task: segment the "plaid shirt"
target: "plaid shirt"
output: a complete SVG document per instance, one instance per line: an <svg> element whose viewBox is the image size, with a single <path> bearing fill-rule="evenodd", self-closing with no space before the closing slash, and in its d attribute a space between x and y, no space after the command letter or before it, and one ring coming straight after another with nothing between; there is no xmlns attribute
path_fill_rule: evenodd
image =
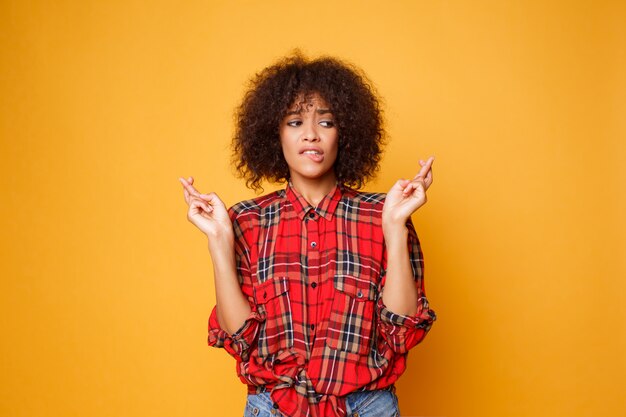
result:
<svg viewBox="0 0 626 417"><path fill-rule="evenodd" d="M390 388L405 370L407 351L422 340L436 318L425 297L423 277L423 259L418 239L410 219L407 223L409 233L408 248L419 299L417 314L413 316L398 315L387 309L382 299L385 280L386 256L381 217L385 194L360 192L337 185L315 208L289 185L285 189L234 205L229 210L235 233L236 266L242 291L248 298L252 311L240 329L230 335L220 328L214 307L209 318L208 345L225 348L236 359L239 378L248 386L248 393L271 391L271 397L279 411L289 416L333 417L346 415L345 395L354 391Z"/></svg>

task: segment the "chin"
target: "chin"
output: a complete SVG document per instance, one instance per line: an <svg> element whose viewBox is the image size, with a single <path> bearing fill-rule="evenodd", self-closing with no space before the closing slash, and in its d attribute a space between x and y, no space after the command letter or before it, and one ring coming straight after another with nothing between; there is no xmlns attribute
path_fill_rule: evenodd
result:
<svg viewBox="0 0 626 417"><path fill-rule="evenodd" d="M314 173L311 173L305 176L306 178L314 180L318 179L322 179L326 177L328 173L329 172L318 172Z"/></svg>

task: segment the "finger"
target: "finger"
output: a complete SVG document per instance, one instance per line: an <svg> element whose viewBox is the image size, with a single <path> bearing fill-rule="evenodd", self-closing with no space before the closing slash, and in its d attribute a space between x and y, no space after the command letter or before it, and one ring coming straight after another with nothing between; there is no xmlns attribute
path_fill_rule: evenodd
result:
<svg viewBox="0 0 626 417"><path fill-rule="evenodd" d="M431 169L433 161L434 161L434 157L430 157L424 164L421 164L422 166L420 170L416 176L413 178L415 179L419 178L417 177L426 178L425 177L430 169Z"/></svg>
<svg viewBox="0 0 626 417"><path fill-rule="evenodd" d="M223 206L223 203L218 199L214 193L209 193L211 194L200 194L196 197L200 198L212 206Z"/></svg>
<svg viewBox="0 0 626 417"><path fill-rule="evenodd" d="M393 184L392 189L393 190L403 191L403 190L410 181L406 179L399 179Z"/></svg>
<svg viewBox="0 0 626 417"><path fill-rule="evenodd" d="M190 186L189 179L184 179L186 178L179 177L179 180L184 187L186 188Z"/></svg>
<svg viewBox="0 0 626 417"><path fill-rule="evenodd" d="M426 190L433 182L433 172L432 165L425 178L425 182Z"/></svg>
<svg viewBox="0 0 626 417"><path fill-rule="evenodd" d="M203 199L203 200L208 202L211 206L216 207L220 207L225 208L225 205L216 193L212 192L211 193L205 194L199 194L198 197Z"/></svg>
<svg viewBox="0 0 626 417"><path fill-rule="evenodd" d="M190 205L190 209L195 209L200 208L206 212L209 213L213 211L213 207L207 203L203 201L196 198L193 198L191 203Z"/></svg>
<svg viewBox="0 0 626 417"><path fill-rule="evenodd" d="M431 166L428 171L426 175L426 177L432 177L433 167Z"/></svg>
<svg viewBox="0 0 626 417"><path fill-rule="evenodd" d="M184 198L186 203L189 204L189 198L190 194L186 188L185 180L183 178L179 177L179 181L183 187Z"/></svg>
<svg viewBox="0 0 626 417"><path fill-rule="evenodd" d="M411 191L411 193L415 192L417 190L425 190L425 185L424 180L420 178L411 182L407 188L410 187Z"/></svg>
<svg viewBox="0 0 626 417"><path fill-rule="evenodd" d="M413 182L409 182L405 187L403 191L403 193L405 196L410 194L415 190L416 184Z"/></svg>
<svg viewBox="0 0 626 417"><path fill-rule="evenodd" d="M431 183L432 185L433 179L433 172L431 168L428 173L425 179L425 182L429 187Z"/></svg>
<svg viewBox="0 0 626 417"><path fill-rule="evenodd" d="M425 161L424 160L422 165L425 166L431 167L436 157L432 156Z"/></svg>
<svg viewBox="0 0 626 417"><path fill-rule="evenodd" d="M413 179L414 180L421 178L424 178L427 174L429 167L427 164L424 164L419 171L415 176Z"/></svg>
<svg viewBox="0 0 626 417"><path fill-rule="evenodd" d="M182 178L180 178L181 182L187 191L192 195L196 196L200 194L200 192L194 187L193 187L189 181ZM193 178L191 177L188 178L192 181L193 181Z"/></svg>

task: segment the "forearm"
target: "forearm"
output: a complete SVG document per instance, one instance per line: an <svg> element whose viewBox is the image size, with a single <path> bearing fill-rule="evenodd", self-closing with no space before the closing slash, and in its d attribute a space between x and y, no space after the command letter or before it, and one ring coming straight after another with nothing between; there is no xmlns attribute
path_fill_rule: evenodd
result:
<svg viewBox="0 0 626 417"><path fill-rule="evenodd" d="M221 238L211 238L209 241L209 249L213 264L216 295L216 303L219 326L229 334L232 334L241 327L251 312L251 308L245 295L242 291L238 281L235 258L234 244L231 237L225 237Z"/></svg>
<svg viewBox="0 0 626 417"><path fill-rule="evenodd" d="M408 245L408 230L405 224L383 222L383 228L385 243L387 250L387 264L386 279L383 294L383 301L387 308L395 314L410 316L416 314L417 308L418 294L410 261Z"/></svg>

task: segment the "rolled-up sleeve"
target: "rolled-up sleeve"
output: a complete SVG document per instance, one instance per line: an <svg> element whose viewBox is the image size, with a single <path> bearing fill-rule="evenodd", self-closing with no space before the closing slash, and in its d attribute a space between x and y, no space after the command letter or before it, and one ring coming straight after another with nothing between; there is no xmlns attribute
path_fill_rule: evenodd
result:
<svg viewBox="0 0 626 417"><path fill-rule="evenodd" d="M413 225L410 219L407 223L408 235L408 248L411 265L418 293L417 313L410 316L397 314L389 310L384 303L382 295L384 290L385 276L381 280L378 298L376 305L376 314L378 322L378 330L380 335L395 353L404 353L421 342L428 332L436 318L436 314L430 307L426 296L423 276L424 266L423 257L419 241Z"/></svg>
<svg viewBox="0 0 626 417"><path fill-rule="evenodd" d="M258 338L259 324L264 321L265 317L258 312L252 293L253 289L251 278L249 249L245 237L245 228L237 218L237 213L233 212L232 209L228 211L233 225L235 240L235 255L237 274L240 286L250 305L251 311L240 328L231 335L220 327L217 315L217 306L214 306L210 314L208 322L208 345L214 347L223 348L231 355L240 361L247 361L251 350L256 344Z"/></svg>
<svg viewBox="0 0 626 417"><path fill-rule="evenodd" d="M219 326L217 315L217 307L214 306L209 318L209 326L208 345L214 347L223 348L232 356L241 361L248 361L250 349L257 340L259 324L263 319L257 311L252 311L241 327L237 331L230 335Z"/></svg>

